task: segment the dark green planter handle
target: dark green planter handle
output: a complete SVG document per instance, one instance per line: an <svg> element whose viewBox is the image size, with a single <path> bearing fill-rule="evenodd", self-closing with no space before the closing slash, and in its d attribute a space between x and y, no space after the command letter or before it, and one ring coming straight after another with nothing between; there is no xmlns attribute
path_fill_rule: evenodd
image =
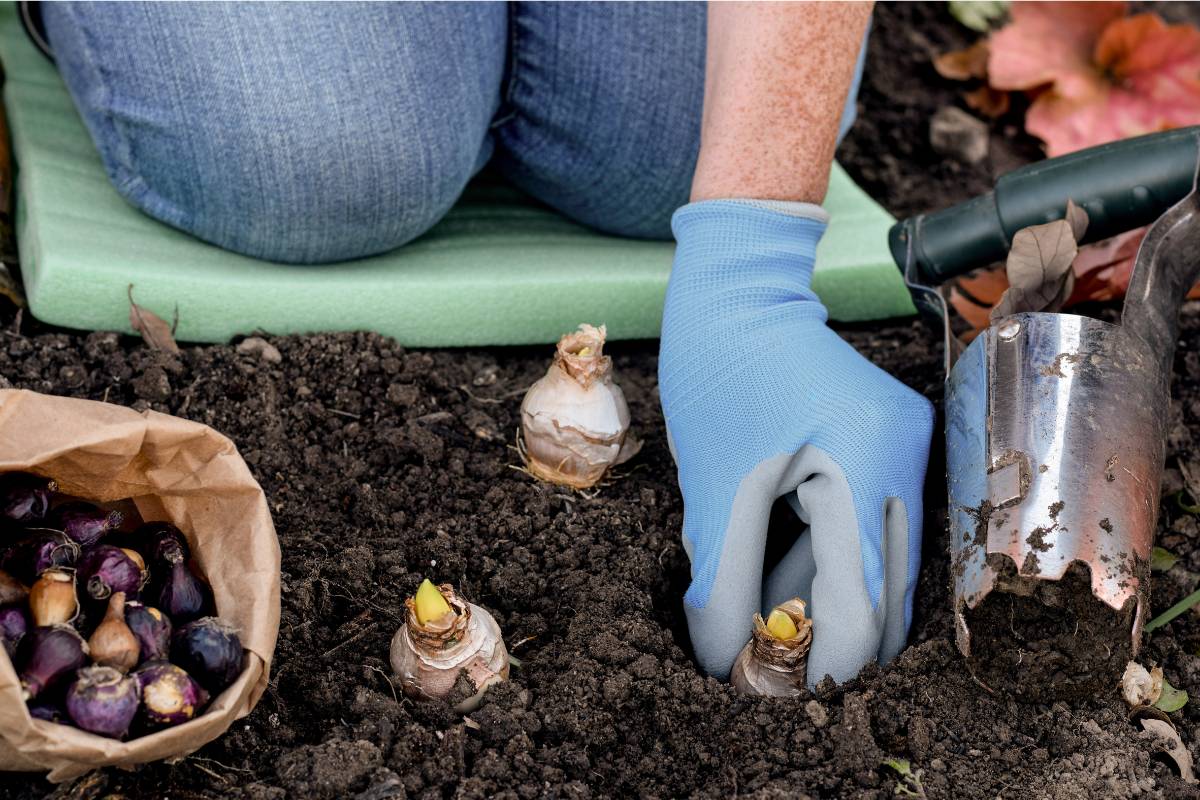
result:
<svg viewBox="0 0 1200 800"><path fill-rule="evenodd" d="M992 192L940 211L911 217L896 224L889 232L889 245L897 265L904 271L908 245L912 240L916 282L934 285L1005 258L1013 235L1022 228L1063 218L1068 198L1088 211L1089 223L1083 242L1097 241L1151 223L1191 191L1200 154L1200 125L1106 144L1029 165L1000 177Z"/></svg>

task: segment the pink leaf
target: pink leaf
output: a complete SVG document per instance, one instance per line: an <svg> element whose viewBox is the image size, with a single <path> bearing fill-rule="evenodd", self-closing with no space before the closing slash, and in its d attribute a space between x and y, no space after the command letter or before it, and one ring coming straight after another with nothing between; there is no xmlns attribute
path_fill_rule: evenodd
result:
<svg viewBox="0 0 1200 800"><path fill-rule="evenodd" d="M1064 97L1087 96L1103 81L1092 65L1094 46L1108 23L1125 16L1125 3L1087 2L1017 2L1010 6L1012 22L991 36L988 69L990 83L995 89L1026 90L1049 84Z"/></svg>
<svg viewBox="0 0 1200 800"><path fill-rule="evenodd" d="M1153 13L1126 17L1123 3L1017 3L1012 6L1013 22L990 38L989 81L994 88L1037 91L1026 117L1026 130L1044 141L1048 155L1055 156L1102 143L1200 122L1200 31L1189 25L1169 26Z"/></svg>

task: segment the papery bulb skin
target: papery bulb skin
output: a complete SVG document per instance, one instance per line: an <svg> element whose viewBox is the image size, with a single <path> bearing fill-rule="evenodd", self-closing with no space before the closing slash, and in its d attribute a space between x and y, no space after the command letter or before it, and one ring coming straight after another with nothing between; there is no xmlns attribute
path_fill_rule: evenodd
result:
<svg viewBox="0 0 1200 800"><path fill-rule="evenodd" d="M172 637L171 661L187 671L206 691L215 696L235 681L242 671L243 649L239 638L233 628L216 617L204 617L182 626Z"/></svg>
<svg viewBox="0 0 1200 800"><path fill-rule="evenodd" d="M139 658L141 662L164 660L169 658L170 645L173 628L170 619L158 609L135 601L130 601L125 604L125 622L137 639L139 647Z"/></svg>
<svg viewBox="0 0 1200 800"><path fill-rule="evenodd" d="M193 719L208 702L209 696L201 686L185 671L176 665L163 661L147 662L133 673L141 690L142 702L142 717L149 726L159 728L179 724Z"/></svg>
<svg viewBox="0 0 1200 800"><path fill-rule="evenodd" d="M795 697L806 689L807 663L812 637L812 621L805 616L805 603L797 598L778 605L770 614L771 626L757 613L754 617L754 628L751 640L739 654L731 670L730 683L739 693L783 697ZM778 615L786 615L786 622Z"/></svg>
<svg viewBox="0 0 1200 800"><path fill-rule="evenodd" d="M15 603L25 602L28 598L30 590L26 585L22 583L5 571L0 570L0 605L7 605Z"/></svg>
<svg viewBox="0 0 1200 800"><path fill-rule="evenodd" d="M57 490L57 485L53 480L25 473L7 473L0 476L0 520L24 525L39 524L46 516L49 510L51 497Z"/></svg>
<svg viewBox="0 0 1200 800"><path fill-rule="evenodd" d="M584 324L574 333L565 335L558 343L555 357L546 374L529 389L521 405L521 452L530 473L542 480L579 489L591 487L600 481L610 469L634 456L642 444L629 432L630 416L623 393L613 381L611 358L602 354L607 329Z"/></svg>
<svg viewBox="0 0 1200 800"><path fill-rule="evenodd" d="M18 662L21 666L19 673L25 700L30 700L74 675L76 671L86 664L88 652L86 642L70 625L60 625L45 627L34 627L23 639L18 649Z"/></svg>
<svg viewBox="0 0 1200 800"><path fill-rule="evenodd" d="M20 642L32 626L32 622L26 609L20 605L8 605L0 608L0 643L11 661L15 658Z"/></svg>
<svg viewBox="0 0 1200 800"><path fill-rule="evenodd" d="M90 548L123 523L123 515L118 511L111 511L84 501L70 501L54 508L48 518L48 526L61 531L83 548Z"/></svg>
<svg viewBox="0 0 1200 800"><path fill-rule="evenodd" d="M406 598L406 622L395 634L391 644L390 661L406 695L417 700L448 700L461 673L466 673L476 687L476 693L454 706L458 712L467 713L477 708L487 687L508 678L510 666L508 654L498 624L485 609L458 598L451 584L442 584L437 589L452 611L423 624L418 618L415 597Z"/></svg>
<svg viewBox="0 0 1200 800"><path fill-rule="evenodd" d="M1136 661L1129 661L1123 674L1120 683L1122 697L1131 708L1155 704L1162 695L1164 678L1161 667L1155 667L1148 670Z"/></svg>
<svg viewBox="0 0 1200 800"><path fill-rule="evenodd" d="M126 736L139 708L140 700L140 689L136 679L110 667L98 666L80 669L77 680L68 688L65 705L69 716L80 729L108 738L121 739Z"/></svg>
<svg viewBox="0 0 1200 800"><path fill-rule="evenodd" d="M140 647L138 639L129 627L125 619L125 596L123 592L114 592L110 598L105 616L88 641L91 658L95 664L112 668L125 674L139 662Z"/></svg>
<svg viewBox="0 0 1200 800"><path fill-rule="evenodd" d="M112 545L101 544L85 552L79 564L79 579L87 595L93 599L106 601L114 592L123 592L129 597L136 597L141 588L144 575L142 568L120 548Z"/></svg>
<svg viewBox="0 0 1200 800"><path fill-rule="evenodd" d="M162 578L152 595L157 607L168 615L174 624L178 626L210 614L216 609L210 587L191 567L183 551L176 547L168 546L158 569Z"/></svg>
<svg viewBox="0 0 1200 800"><path fill-rule="evenodd" d="M6 549L0 559L0 566L14 578L30 586L45 570L57 567L74 567L80 555L80 547L62 532L48 529L31 529L25 537Z"/></svg>
<svg viewBox="0 0 1200 800"><path fill-rule="evenodd" d="M30 612L35 626L47 626L72 622L78 616L79 608L76 592L76 576L73 570L65 568L52 568L45 571L31 587L29 599Z"/></svg>

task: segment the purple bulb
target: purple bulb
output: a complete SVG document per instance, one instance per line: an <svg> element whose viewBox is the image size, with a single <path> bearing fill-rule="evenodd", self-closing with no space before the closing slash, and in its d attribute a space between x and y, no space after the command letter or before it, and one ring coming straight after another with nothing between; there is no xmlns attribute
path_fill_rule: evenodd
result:
<svg viewBox="0 0 1200 800"><path fill-rule="evenodd" d="M172 554L172 545L176 545L181 552L185 561L190 555L190 550L185 536L176 526L168 522L148 522L140 526L132 535L132 539L136 544L136 548L142 552L150 563L157 563L167 559L168 555Z"/></svg>
<svg viewBox="0 0 1200 800"><path fill-rule="evenodd" d="M12 605L0 608L0 643L10 659L14 658L21 640L32 626L27 610L21 605Z"/></svg>
<svg viewBox="0 0 1200 800"><path fill-rule="evenodd" d="M28 710L31 717L35 719L61 724L71 724L64 709L60 703L53 701L39 699L28 704Z"/></svg>
<svg viewBox="0 0 1200 800"><path fill-rule="evenodd" d="M122 524L124 516L118 511L110 511L84 501L71 501L58 506L51 512L48 523L50 527L63 531L67 536L84 548L88 548L94 545L102 538Z"/></svg>
<svg viewBox="0 0 1200 800"><path fill-rule="evenodd" d="M80 554L80 547L62 532L49 529L31 529L26 537L8 548L0 559L0 566L13 577L25 584L32 584L46 570L55 567L69 567L74 565Z"/></svg>
<svg viewBox="0 0 1200 800"><path fill-rule="evenodd" d="M24 636L18 651L18 661L21 665L20 677L26 700L37 697L40 693L60 683L71 676L86 663L87 646L82 637L68 625L59 624L45 627L35 627Z"/></svg>
<svg viewBox="0 0 1200 800"><path fill-rule="evenodd" d="M156 608L146 606L136 601L130 601L125 605L125 622L139 642L141 662L168 660L172 628L171 620Z"/></svg>
<svg viewBox="0 0 1200 800"><path fill-rule="evenodd" d="M0 476L0 519L23 524L37 523L45 517L49 508L51 494L58 490L54 480L25 473L9 473Z"/></svg>
<svg viewBox="0 0 1200 800"><path fill-rule="evenodd" d="M176 665L163 661L146 663L134 673L142 694L142 716L148 724L155 727L163 727L182 723L194 718L208 701L208 694L189 674Z"/></svg>
<svg viewBox="0 0 1200 800"><path fill-rule="evenodd" d="M115 592L123 592L129 597L136 597L141 588L144 574L140 566L122 550L118 547L101 544L84 553L79 565L79 582L85 589L87 595L96 600L105 600Z"/></svg>
<svg viewBox="0 0 1200 800"><path fill-rule="evenodd" d="M184 625L173 635L171 653L172 661L184 669L207 690L215 695L234 682L242 670L243 652L240 640L232 627L215 617L205 617Z"/></svg>
<svg viewBox="0 0 1200 800"><path fill-rule="evenodd" d="M80 729L99 735L121 740L126 734L140 706L140 688L137 680L110 667L98 666L81 669L78 678L68 689L66 697L66 708L70 717Z"/></svg>
<svg viewBox="0 0 1200 800"><path fill-rule="evenodd" d="M159 575L165 568L166 572L152 597L157 601L157 607L166 613L176 625L186 623L211 613L215 607L211 590L207 583L194 572L181 550L176 547L169 547L162 565L159 569Z"/></svg>

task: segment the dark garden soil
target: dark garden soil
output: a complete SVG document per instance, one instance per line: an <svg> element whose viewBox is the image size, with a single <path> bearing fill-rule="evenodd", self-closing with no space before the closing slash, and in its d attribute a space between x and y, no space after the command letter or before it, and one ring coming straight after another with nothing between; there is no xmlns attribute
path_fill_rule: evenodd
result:
<svg viewBox="0 0 1200 800"><path fill-rule="evenodd" d="M58 791L57 797L358 798L602 797L607 796L893 797L898 776L883 759L908 759L930 798L1189 796L1189 789L1132 723L1114 688L1066 703L1023 704L976 681L953 646L940 437L929 473L924 557L910 647L892 664L797 700L747 699L699 673L690 656L680 600L689 570L679 537L682 509L658 407L654 343L619 343L611 348L644 450L593 497L537 483L517 469L513 441L522 391L544 371L549 350L412 351L370 333L271 338L279 363L228 346L186 347L178 358L151 352L138 339L48 330L0 308L0 384L153 409L207 423L233 438L268 495L283 548L283 618L271 687L256 710L221 739L175 765L153 764L133 773L108 769ZM937 3L879 7L859 125L841 152L853 175L897 214L929 209L985 189L993 175L1037 153L1029 141L999 125L990 162L970 168L931 153L926 120L938 106L957 102L957 88L937 79L928 63L931 54L969 41ZM493 611L520 666L467 720L438 705L416 705L398 695L385 658L406 597L424 576L455 582L463 595ZM1153 606L1159 612L1200 583L1200 523L1174 499L1185 484L1180 464L1200 478L1193 440L1200 436L1200 305L1184 310L1159 544L1182 556L1175 568L1155 576ZM916 321L844 330L853 345L941 406L938 338ZM1150 636L1142 660L1161 663L1171 684L1200 693L1200 617L1189 613ZM0 798L44 797L55 789L36 776L0 777ZM1200 703L1170 715L1194 753Z"/></svg>

